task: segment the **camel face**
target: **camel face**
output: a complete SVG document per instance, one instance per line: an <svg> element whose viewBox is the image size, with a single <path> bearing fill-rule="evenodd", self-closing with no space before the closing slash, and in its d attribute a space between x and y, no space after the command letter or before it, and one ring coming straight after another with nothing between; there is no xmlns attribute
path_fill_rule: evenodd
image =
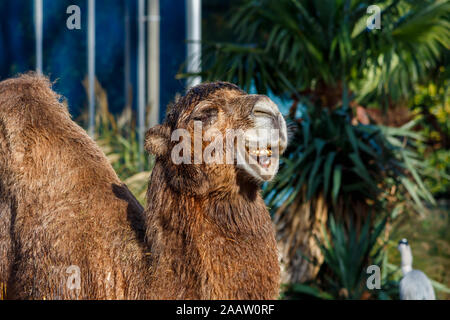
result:
<svg viewBox="0 0 450 320"><path fill-rule="evenodd" d="M147 132L146 147L149 152L155 154L169 172L170 180L175 180L180 184L180 177L193 180L197 179L202 180L195 183L184 181L185 184L201 187L203 191L212 191L227 184L233 184L238 180L250 180L258 183L272 179L278 170L279 157L286 148L287 144L287 135L286 124L276 104L266 96L247 94L233 84L221 82L200 84L189 90L187 94L176 102L173 106L169 107L164 124L152 128ZM197 187L196 193L200 192Z"/></svg>
<svg viewBox="0 0 450 320"><path fill-rule="evenodd" d="M247 117L250 121L251 125L244 128L243 145L238 145L237 152L237 167L249 174L253 177L258 180L266 181L272 179L278 171L279 161L279 157L283 153L287 146L287 135L286 124L284 119L275 103L266 96L258 95L250 95L238 98L243 101L236 101L236 108L246 104L251 111Z"/></svg>

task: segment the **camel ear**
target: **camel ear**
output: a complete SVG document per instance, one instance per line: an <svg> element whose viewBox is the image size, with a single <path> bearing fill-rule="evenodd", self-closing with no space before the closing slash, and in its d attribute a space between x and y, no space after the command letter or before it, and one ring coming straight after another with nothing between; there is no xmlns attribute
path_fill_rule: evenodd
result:
<svg viewBox="0 0 450 320"><path fill-rule="evenodd" d="M169 148L170 140L170 128L165 125L156 125L148 130L146 134L145 143L145 148L148 153L153 154L157 156L161 156L167 153Z"/></svg>

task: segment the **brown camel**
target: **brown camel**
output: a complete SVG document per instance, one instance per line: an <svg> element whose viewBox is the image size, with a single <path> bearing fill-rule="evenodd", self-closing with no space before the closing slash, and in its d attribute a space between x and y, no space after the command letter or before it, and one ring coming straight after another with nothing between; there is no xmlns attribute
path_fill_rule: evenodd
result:
<svg viewBox="0 0 450 320"><path fill-rule="evenodd" d="M275 299L279 294L279 268L275 238L271 219L261 196L259 186L261 182L272 178L278 168L278 156L286 147L286 124L276 106L267 96L249 95L230 83L205 83L193 88L169 109L164 123L149 130L147 134L146 149L156 155L156 163L152 173L147 194L148 203L146 213L148 229L146 235L150 239L152 256L158 261L155 265L155 290L160 298L175 299L183 298L204 299ZM193 139L189 141L183 137L182 141L191 151L187 158L194 159L199 152L195 150L195 121L202 123L201 133L206 137L206 132L216 132L209 140L216 141L215 136L227 137L227 130L233 129L235 133L242 129L245 148L236 147L236 139L225 141L221 157L225 157L230 149L236 148L236 158L247 159L243 163L229 164L225 160L220 163L174 163L173 151L178 143L173 141L175 131L186 130ZM247 143L265 139L264 131L256 135L251 129L279 129L278 139L269 146L273 163L268 169L268 148L252 150L258 157L253 165L248 160L251 156ZM205 154L206 144L203 138L201 153ZM220 147L214 151L220 153Z"/></svg>
<svg viewBox="0 0 450 320"><path fill-rule="evenodd" d="M3 297L9 299L133 299L149 297L150 277L148 257L144 239L145 231L143 216L143 209L119 179L102 152L84 130L72 121L66 108L59 102L59 98L50 88L50 84L46 78L30 75L0 82L0 284Z"/></svg>
<svg viewBox="0 0 450 320"><path fill-rule="evenodd" d="M274 233L270 218L259 192L259 184L275 175L278 162L277 156L286 146L285 124L276 107L266 96L247 95L235 86L227 83L204 84L192 89L171 108L164 124L148 131L146 148L157 156L148 191L148 206L145 213L128 190L120 181L100 150L81 128L73 122L46 79L36 76L27 75L0 83L0 283L4 299L51 299L270 299L278 297L279 271ZM267 160L267 149L258 151L256 164L174 164L169 157L174 142L169 138L176 128L192 130L192 121L200 121L205 129L216 127L221 133L227 128L246 129L263 125L280 129L281 137L270 149L274 156ZM236 153L248 160L250 148Z"/></svg>

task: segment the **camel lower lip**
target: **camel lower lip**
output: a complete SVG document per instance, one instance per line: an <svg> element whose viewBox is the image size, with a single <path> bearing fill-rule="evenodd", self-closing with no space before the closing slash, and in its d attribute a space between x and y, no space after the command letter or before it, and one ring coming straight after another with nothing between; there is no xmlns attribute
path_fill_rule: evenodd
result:
<svg viewBox="0 0 450 320"><path fill-rule="evenodd" d="M262 167L266 169L268 169L270 167L271 163L271 158L272 157L263 155L264 156L259 156L249 155L254 159L255 159L258 164Z"/></svg>
<svg viewBox="0 0 450 320"><path fill-rule="evenodd" d="M262 147L264 141L253 140L249 141L248 139L242 149L240 148L238 152L240 161L242 161L239 168L243 169L252 176L261 181L268 181L273 178L278 168L279 154L279 144L272 144ZM261 147L258 148L259 144Z"/></svg>
<svg viewBox="0 0 450 320"><path fill-rule="evenodd" d="M272 162L272 154L271 146L265 147L267 148L262 148L252 149L250 150L248 146L246 146L246 150L248 155L256 161L262 168L267 169L269 168Z"/></svg>

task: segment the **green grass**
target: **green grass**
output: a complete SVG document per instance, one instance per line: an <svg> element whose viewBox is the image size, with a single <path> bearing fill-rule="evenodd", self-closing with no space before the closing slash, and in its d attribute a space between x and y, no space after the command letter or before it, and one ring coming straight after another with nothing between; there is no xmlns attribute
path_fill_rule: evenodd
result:
<svg viewBox="0 0 450 320"><path fill-rule="evenodd" d="M450 286L450 207L441 206L427 213L422 217L415 214L407 215L401 217L393 224L391 237L392 241L388 251L390 258L389 260L396 266L400 266L400 256L396 247L399 240L403 238L407 238L411 246L413 253L413 268L423 271L429 278L449 288ZM438 299L450 299L450 291L442 290L436 290L435 286L436 295Z"/></svg>

